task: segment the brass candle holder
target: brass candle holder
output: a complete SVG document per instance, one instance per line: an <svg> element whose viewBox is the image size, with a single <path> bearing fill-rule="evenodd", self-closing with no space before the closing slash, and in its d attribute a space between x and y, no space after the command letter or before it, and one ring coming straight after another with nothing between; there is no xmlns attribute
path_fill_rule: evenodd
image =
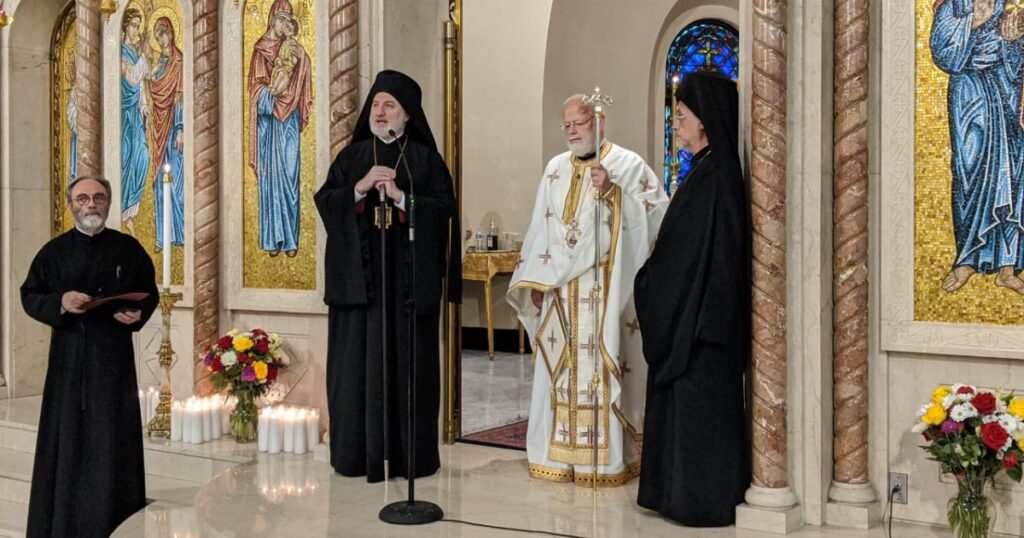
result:
<svg viewBox="0 0 1024 538"><path fill-rule="evenodd" d="M170 292L169 288L165 288L160 294L160 304L162 319L162 340L159 350L159 363L165 374L165 379L161 386L159 397L159 401L154 418L147 424L147 435L170 438L170 420L172 400L171 385L171 369L174 354L171 343L170 328L171 314L175 304L183 299L182 293Z"/></svg>

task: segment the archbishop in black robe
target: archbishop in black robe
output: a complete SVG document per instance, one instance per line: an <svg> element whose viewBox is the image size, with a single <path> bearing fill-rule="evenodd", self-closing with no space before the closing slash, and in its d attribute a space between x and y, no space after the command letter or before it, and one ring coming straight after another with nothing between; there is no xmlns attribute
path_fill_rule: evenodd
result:
<svg viewBox="0 0 1024 538"><path fill-rule="evenodd" d="M327 233L325 261L325 301L329 308L328 351L326 374L330 425L331 466L344 476L366 476L370 483L385 479L384 460L389 459L388 476L407 476L406 462L409 453L407 379L413 340L410 336L410 285L415 271L416 361L415 442L416 477L431 475L440 467L437 426L440 390L439 357L439 325L442 295L455 304L461 297L461 250L457 241L459 227L451 176L436 146L420 104L421 92L415 81L400 72L387 70L379 73L358 118L352 142L340 152L329 170L328 178L314 198ZM374 226L374 209L379 203L376 191L357 202L354 185L376 165L396 169L395 185L405 193L405 210L393 209L394 219L386 239L386 278L381 279L382 243L379 229ZM395 97L409 117L403 133L387 144L370 130L372 98L382 91ZM388 423L384 424L382 342L386 338L390 345L387 361ZM415 265L413 269L409 235L410 211L415 207ZM382 286L387 286L387 335L382 320ZM388 433L389 453L385 459L384 432Z"/></svg>
<svg viewBox="0 0 1024 538"><path fill-rule="evenodd" d="M671 201L651 255L635 278L635 297L645 359L649 365L643 447L638 503L685 525L698 527L731 525L750 480L747 432L744 404L744 380L750 336L749 231L746 192L737 154L737 91L733 81L709 75L690 74L675 95L689 110L675 112L680 122L700 120L708 143L693 156L691 170Z"/></svg>
<svg viewBox="0 0 1024 538"><path fill-rule="evenodd" d="M52 328L48 366L44 388L31 485L27 531L28 537L108 537L120 523L145 506L145 482L143 462L143 441L132 333L141 329L156 308L158 300L153 263L136 239L114 230L103 229L91 235L73 229L48 242L34 258L20 293L26 314ZM131 292L150 293L141 303L105 305L82 314L62 313L61 298L67 291L77 291L95 298ZM128 306L142 311L140 319L129 326L114 319L116 308Z"/></svg>

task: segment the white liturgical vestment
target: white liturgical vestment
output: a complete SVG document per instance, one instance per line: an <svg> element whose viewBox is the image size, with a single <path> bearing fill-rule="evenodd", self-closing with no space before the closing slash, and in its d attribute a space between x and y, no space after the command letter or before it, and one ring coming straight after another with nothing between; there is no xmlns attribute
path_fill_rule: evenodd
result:
<svg viewBox="0 0 1024 538"><path fill-rule="evenodd" d="M606 141L601 148L600 162L608 172L614 186L597 202L589 170L598 159L581 160L567 152L553 158L546 166L539 187L530 225L506 296L533 342L535 367L527 440L530 476L557 481L592 484L595 441L597 445L597 481L599 486L621 485L639 473L646 372L632 295L634 277L649 255L668 202L658 177L636 153ZM595 291L595 211L599 202L602 209L600 234L601 260L599 289ZM531 299L533 289L544 293L542 307L538 311ZM598 412L596 427L594 415L595 400Z"/></svg>

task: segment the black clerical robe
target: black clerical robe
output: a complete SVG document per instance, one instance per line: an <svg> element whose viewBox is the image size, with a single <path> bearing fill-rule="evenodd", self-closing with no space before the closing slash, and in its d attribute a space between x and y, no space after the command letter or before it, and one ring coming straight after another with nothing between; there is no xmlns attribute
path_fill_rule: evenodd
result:
<svg viewBox="0 0 1024 538"><path fill-rule="evenodd" d="M635 278L635 300L643 341L644 356L649 365L642 460L638 503L688 526L721 526L733 524L736 504L741 503L750 480L744 399L744 378L750 337L749 282L749 234L744 183L735 158L719 158L707 148L693 157L694 167L670 203L651 256Z"/></svg>
<svg viewBox="0 0 1024 538"><path fill-rule="evenodd" d="M384 428L388 428L390 476L405 476L408 451L407 375L412 342L409 325L410 284L413 272L409 236L409 213L394 209L393 226L387 231L387 282L381 278L382 240L373 220L379 197L376 190L357 203L353 186L377 163L397 170L396 185L406 193L406 210L411 209L409 172L414 175L416 223L416 402L416 476L432 475L439 467L437 422L439 406L439 324L446 266L450 276L446 298L456 303L461 296L461 263L458 236L459 225L450 175L440 155L431 147L403 137L387 145L374 136L354 143L342 150L331 167L325 184L314 197L327 233L325 260L325 301L329 308L327 379L332 467L345 476L367 476L370 483L384 479ZM389 343L388 372L388 424L383 424L383 392L382 341L386 337ZM387 335L383 333L381 290L387 284L388 312ZM398 161L405 143L403 162Z"/></svg>
<svg viewBox="0 0 1024 538"><path fill-rule="evenodd" d="M48 367L42 402L31 487L27 533L28 537L105 537L132 514L146 506L141 421L132 334L143 326L159 303L152 260L136 239L111 229L90 236L73 229L48 242L34 258L20 293L26 314L52 328ZM66 291L78 291L96 298L130 292L147 292L150 296L138 304L108 304L80 315L61 312L61 298ZM116 308L137 307L143 313L140 321L130 326L113 319Z"/></svg>

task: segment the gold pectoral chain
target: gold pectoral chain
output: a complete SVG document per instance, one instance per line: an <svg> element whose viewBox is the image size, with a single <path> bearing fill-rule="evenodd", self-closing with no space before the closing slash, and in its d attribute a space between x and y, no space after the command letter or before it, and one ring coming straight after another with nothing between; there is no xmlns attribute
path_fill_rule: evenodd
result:
<svg viewBox="0 0 1024 538"><path fill-rule="evenodd" d="M393 224L393 214L392 207L387 204L386 198L374 209L374 226L379 229L389 229ZM401 161L404 157L404 152L408 139L402 143L398 160L393 168L396 170ZM374 166L378 166L377 143L377 137L374 135L373 144Z"/></svg>

